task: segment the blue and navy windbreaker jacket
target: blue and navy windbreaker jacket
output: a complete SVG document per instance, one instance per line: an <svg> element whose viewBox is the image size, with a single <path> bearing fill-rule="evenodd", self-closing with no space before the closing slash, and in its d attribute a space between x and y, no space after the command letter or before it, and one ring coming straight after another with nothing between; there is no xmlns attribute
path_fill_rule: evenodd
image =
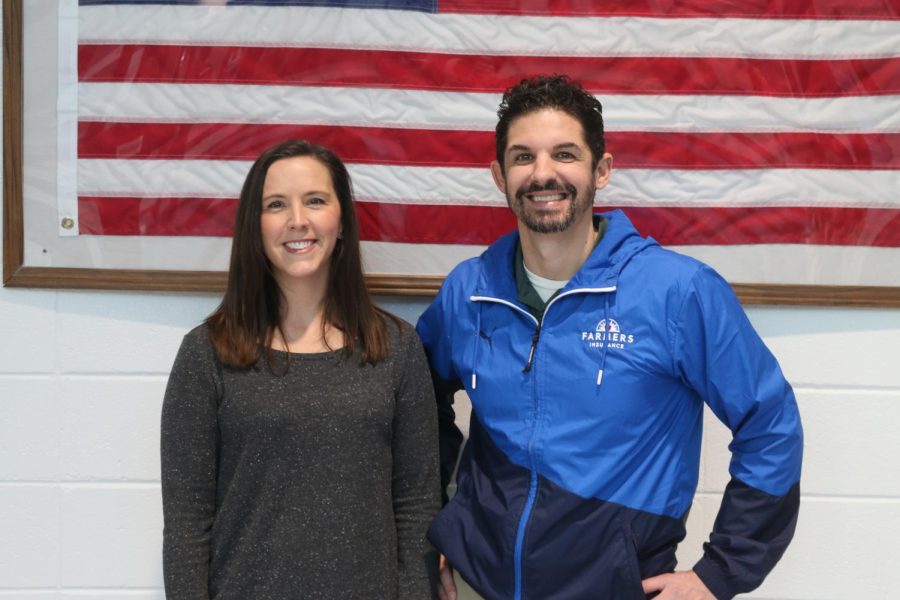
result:
<svg viewBox="0 0 900 600"><path fill-rule="evenodd" d="M710 268L640 236L622 212L606 213L608 230L580 270L548 304L540 321L518 300L514 271L518 233L502 237L479 257L463 262L449 275L432 305L423 314L417 326L433 369L442 425L442 476L446 487L462 440L453 422L452 392L464 387L474 405L469 438L459 462L456 492L429 529L429 539L472 586L487 599L644 599L640 580L675 569L675 548L685 535L684 525L697 485L704 402L733 433L731 475L713 531L695 570L718 599L756 588L785 551L794 531L799 503L802 432L795 398L774 357L755 332L728 284Z"/></svg>

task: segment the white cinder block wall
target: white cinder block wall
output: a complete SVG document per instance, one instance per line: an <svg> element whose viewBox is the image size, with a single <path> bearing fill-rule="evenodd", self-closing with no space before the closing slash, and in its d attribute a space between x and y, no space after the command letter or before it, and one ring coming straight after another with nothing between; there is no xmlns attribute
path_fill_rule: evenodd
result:
<svg viewBox="0 0 900 600"><path fill-rule="evenodd" d="M0 599L39 600L65 598L161 599L161 519L158 446L160 404L168 371L183 334L212 310L218 299L208 295L140 294L0 289ZM781 362L798 395L806 432L802 511L796 539L772 577L751 597L762 599L803 600L888 598L896 594L896 576L900 553L900 310L769 308L750 308L750 317ZM700 486L680 555L683 565L692 565L711 526L727 477L727 431L708 418ZM422 300L381 299L385 305L412 322L426 305Z"/></svg>
<svg viewBox="0 0 900 600"><path fill-rule="evenodd" d="M0 598L161 598L159 469L158 452L159 411L167 373L182 335L214 307L217 299L211 296L18 290L0 289L0 562ZM891 597L900 552L896 541L900 525L900 310L806 309L750 308L750 317L781 362L798 395L806 431L802 513L795 542L772 577L751 597L771 599L847 599ZM692 564L710 527L727 478L728 432L712 419L707 424L701 483L680 557L684 565ZM424 301L383 298L381 302L412 321L424 306Z"/></svg>

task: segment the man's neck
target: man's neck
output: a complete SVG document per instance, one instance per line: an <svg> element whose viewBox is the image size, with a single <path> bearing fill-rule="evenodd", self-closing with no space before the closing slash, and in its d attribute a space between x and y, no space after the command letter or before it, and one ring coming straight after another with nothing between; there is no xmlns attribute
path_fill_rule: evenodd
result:
<svg viewBox="0 0 900 600"><path fill-rule="evenodd" d="M519 222L520 239L524 263L528 270L544 278L559 281L567 281L577 272L594 248L596 232L590 218L565 231L551 234L542 234L531 231Z"/></svg>

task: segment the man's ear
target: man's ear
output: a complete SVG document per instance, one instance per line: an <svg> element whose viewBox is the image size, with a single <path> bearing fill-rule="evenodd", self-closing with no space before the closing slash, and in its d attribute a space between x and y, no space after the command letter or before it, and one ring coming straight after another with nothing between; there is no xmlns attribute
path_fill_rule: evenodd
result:
<svg viewBox="0 0 900 600"><path fill-rule="evenodd" d="M599 161L595 170L596 184L596 189L603 189L608 183L611 175L613 156L609 153L604 153L604 154Z"/></svg>
<svg viewBox="0 0 900 600"><path fill-rule="evenodd" d="M490 166L492 176L495 184L501 192L505 195L506 193L506 183L505 176L501 167L498 161L494 160Z"/></svg>

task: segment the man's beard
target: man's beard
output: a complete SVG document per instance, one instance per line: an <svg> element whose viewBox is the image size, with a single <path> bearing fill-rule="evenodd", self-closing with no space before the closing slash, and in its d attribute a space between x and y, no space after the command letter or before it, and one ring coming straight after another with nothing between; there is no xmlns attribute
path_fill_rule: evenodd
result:
<svg viewBox="0 0 900 600"><path fill-rule="evenodd" d="M591 209L596 188L584 189L580 195L573 184L560 184L555 180L551 180L543 184L533 183L527 187L520 187L512 198L507 198L509 206L519 220L531 231L545 234L562 232L566 230L583 214ZM556 214L543 215L536 211L531 210L530 202L524 198L526 194L543 191L552 191L561 190L566 192L570 198L566 212L561 218Z"/></svg>

